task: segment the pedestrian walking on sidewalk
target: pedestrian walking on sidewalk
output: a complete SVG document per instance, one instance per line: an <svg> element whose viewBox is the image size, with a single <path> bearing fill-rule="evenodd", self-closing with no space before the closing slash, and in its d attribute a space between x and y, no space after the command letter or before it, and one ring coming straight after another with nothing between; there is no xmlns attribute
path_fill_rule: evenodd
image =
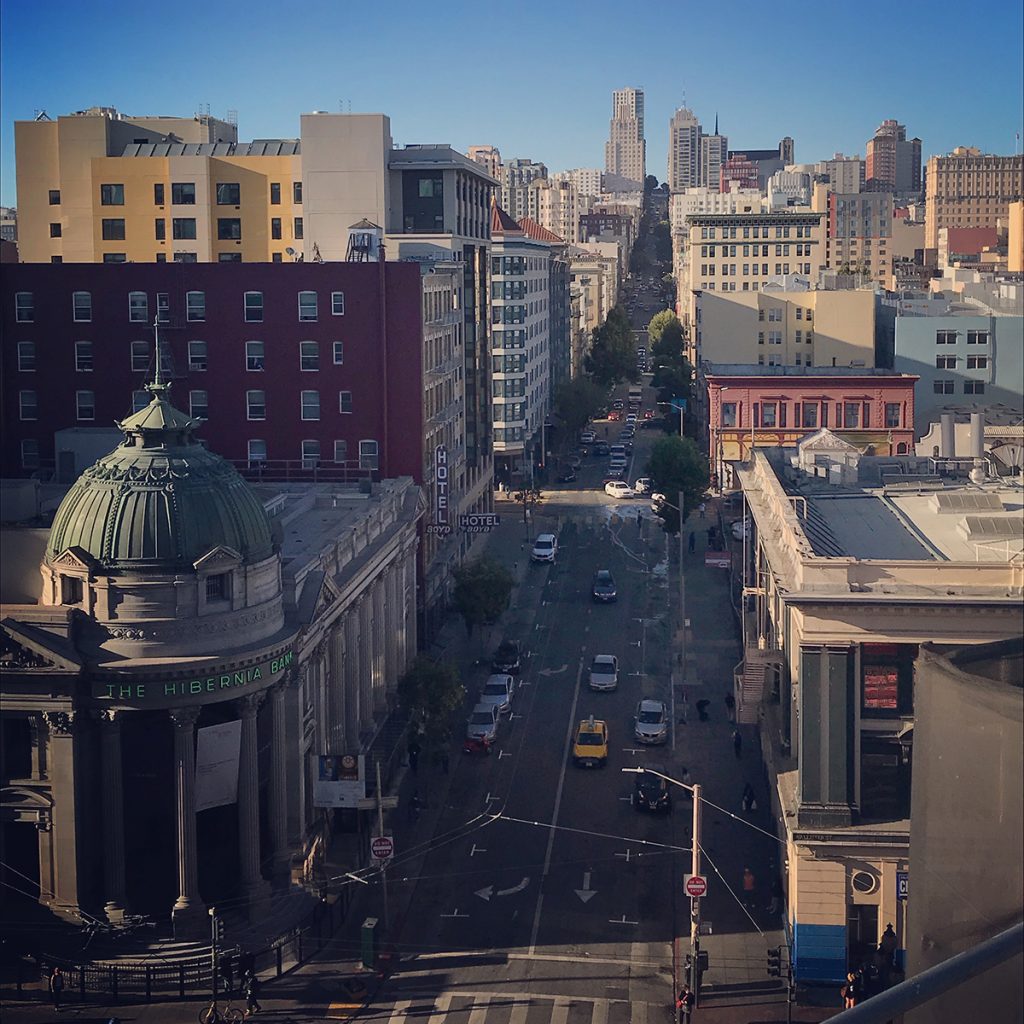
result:
<svg viewBox="0 0 1024 1024"><path fill-rule="evenodd" d="M742 737L738 729L734 729L733 736L732 735L734 753L737 759L741 758L742 752Z"/></svg>
<svg viewBox="0 0 1024 1024"><path fill-rule="evenodd" d="M695 995L688 985L684 985L678 996L676 1004L679 1012L679 1020L680 1024L690 1024L695 1001Z"/></svg>
<svg viewBox="0 0 1024 1024"><path fill-rule="evenodd" d="M54 967L48 981L48 986L53 1005L55 1012L60 1012L62 995L64 988L64 977L59 967Z"/></svg>
<svg viewBox="0 0 1024 1024"><path fill-rule="evenodd" d="M253 1016L262 1009L258 999L260 987L260 982L255 974L249 974L245 986L245 990L246 1008L244 1016L249 1017Z"/></svg>
<svg viewBox="0 0 1024 1024"><path fill-rule="evenodd" d="M744 894L744 905L750 909L755 909L756 905L756 879L749 867L745 867L743 874L742 883Z"/></svg>
<svg viewBox="0 0 1024 1024"><path fill-rule="evenodd" d="M726 708L728 721L733 722L735 721L735 699L732 693L727 692L724 697L724 701Z"/></svg>
<svg viewBox="0 0 1024 1024"><path fill-rule="evenodd" d="M696 533L691 531L689 535L688 542L688 550L690 554L693 554L695 550L695 541Z"/></svg>
<svg viewBox="0 0 1024 1024"><path fill-rule="evenodd" d="M743 788L741 804L743 812L748 812L756 807L756 802L754 792L748 781Z"/></svg>
<svg viewBox="0 0 1024 1024"><path fill-rule="evenodd" d="M410 736L407 747L408 762L411 771L415 774L417 773L419 755L421 751L421 747L416 732Z"/></svg>
<svg viewBox="0 0 1024 1024"><path fill-rule="evenodd" d="M705 519L706 506L703 502L698 505L699 519Z"/></svg>

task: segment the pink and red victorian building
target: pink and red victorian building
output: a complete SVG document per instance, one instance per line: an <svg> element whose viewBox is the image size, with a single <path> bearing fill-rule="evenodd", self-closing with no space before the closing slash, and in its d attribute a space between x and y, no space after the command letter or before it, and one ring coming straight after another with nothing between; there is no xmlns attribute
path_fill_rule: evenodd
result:
<svg viewBox="0 0 1024 1024"><path fill-rule="evenodd" d="M824 427L865 454L882 455L909 454L914 442L914 386L918 377L877 368L705 364L700 373L707 390L709 453L714 471L725 486L731 483L732 463L749 461L753 447L791 447L802 438Z"/></svg>

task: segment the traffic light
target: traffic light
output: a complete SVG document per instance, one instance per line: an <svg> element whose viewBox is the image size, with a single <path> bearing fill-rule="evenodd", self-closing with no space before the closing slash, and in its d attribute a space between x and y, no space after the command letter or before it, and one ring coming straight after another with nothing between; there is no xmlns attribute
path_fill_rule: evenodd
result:
<svg viewBox="0 0 1024 1024"><path fill-rule="evenodd" d="M781 947L774 948L769 948L767 952L767 967L768 975L772 977L782 977Z"/></svg>

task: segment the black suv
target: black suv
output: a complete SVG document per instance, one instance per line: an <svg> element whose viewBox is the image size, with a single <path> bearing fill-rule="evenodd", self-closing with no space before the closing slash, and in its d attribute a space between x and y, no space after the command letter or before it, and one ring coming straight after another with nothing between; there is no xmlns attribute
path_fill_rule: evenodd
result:
<svg viewBox="0 0 1024 1024"><path fill-rule="evenodd" d="M506 639L499 645L492 659L492 671L497 673L519 674L521 666L521 645L519 641Z"/></svg>
<svg viewBox="0 0 1024 1024"><path fill-rule="evenodd" d="M614 578L609 570L599 570L595 575L592 587L592 594L594 601L604 603L617 601L617 592Z"/></svg>
<svg viewBox="0 0 1024 1024"><path fill-rule="evenodd" d="M671 797L669 783L658 775L645 772L634 775L634 791L630 801L635 809L659 813L669 813L671 809Z"/></svg>

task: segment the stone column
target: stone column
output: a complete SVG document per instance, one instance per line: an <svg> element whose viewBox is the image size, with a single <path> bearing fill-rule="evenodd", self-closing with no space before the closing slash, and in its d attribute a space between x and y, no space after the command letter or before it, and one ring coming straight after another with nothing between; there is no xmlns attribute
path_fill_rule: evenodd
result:
<svg viewBox="0 0 1024 1024"><path fill-rule="evenodd" d="M79 713L71 710L43 712L43 716L48 732L46 761L53 802L51 845L53 868L51 894L41 893L41 899L56 908L77 913L79 908L79 890L78 886L80 837L78 833L78 816L83 810L79 803L76 741L73 733L81 728Z"/></svg>
<svg viewBox="0 0 1024 1024"><path fill-rule="evenodd" d="M287 821L287 843L290 850L297 850L301 846L305 829L304 816L305 794L308 772L305 753L304 712L300 698L302 677L305 672L305 666L296 664L286 675L283 690L283 712L286 756L285 761L287 776L286 793L292 794L292 799L286 801Z"/></svg>
<svg viewBox="0 0 1024 1024"><path fill-rule="evenodd" d="M31 752L31 780L40 782L45 776L45 760L44 756L46 733L42 716L38 714L31 714L27 717L29 721Z"/></svg>
<svg viewBox="0 0 1024 1024"><path fill-rule="evenodd" d="M351 749L359 748L361 706L360 687L360 668L358 643L357 616L350 610L345 617L345 730L346 742Z"/></svg>
<svg viewBox="0 0 1024 1024"><path fill-rule="evenodd" d="M287 676L271 688L272 737L271 748L271 774L269 790L269 818L272 835L273 855L273 873L278 876L285 874L289 866L290 852L288 841L287 774L288 767L286 725L286 691L290 681Z"/></svg>
<svg viewBox="0 0 1024 1024"><path fill-rule="evenodd" d="M250 904L250 918L257 913L256 903L266 896L269 888L260 871L259 780L258 768L257 715L264 694L250 694L237 700L242 725L239 766L238 798L239 847L242 889Z"/></svg>
<svg viewBox="0 0 1024 1024"><path fill-rule="evenodd" d="M372 595L372 609L373 625L372 629L373 661L373 707L375 714L386 708L386 664L385 649L387 641L385 634L384 587L382 581L378 579L373 588Z"/></svg>
<svg viewBox="0 0 1024 1024"><path fill-rule="evenodd" d="M110 709L98 712L101 734L101 770L103 791L102 810L104 844L103 859L105 904L104 911L109 921L115 923L123 920L126 910L125 848L123 774L121 735L125 711Z"/></svg>
<svg viewBox="0 0 1024 1024"><path fill-rule="evenodd" d="M358 628L359 658L359 683L360 699L359 703L360 725L360 734L373 728L373 676L374 672L372 634L372 591L366 590L360 597L358 605L359 624Z"/></svg>
<svg viewBox="0 0 1024 1024"><path fill-rule="evenodd" d="M172 909L172 921L176 939L200 938L208 926L206 910L199 895L198 878L198 864L195 810L195 726L201 710L197 707L184 707L169 712L174 729L174 769L176 800L176 823L179 889L179 895Z"/></svg>

